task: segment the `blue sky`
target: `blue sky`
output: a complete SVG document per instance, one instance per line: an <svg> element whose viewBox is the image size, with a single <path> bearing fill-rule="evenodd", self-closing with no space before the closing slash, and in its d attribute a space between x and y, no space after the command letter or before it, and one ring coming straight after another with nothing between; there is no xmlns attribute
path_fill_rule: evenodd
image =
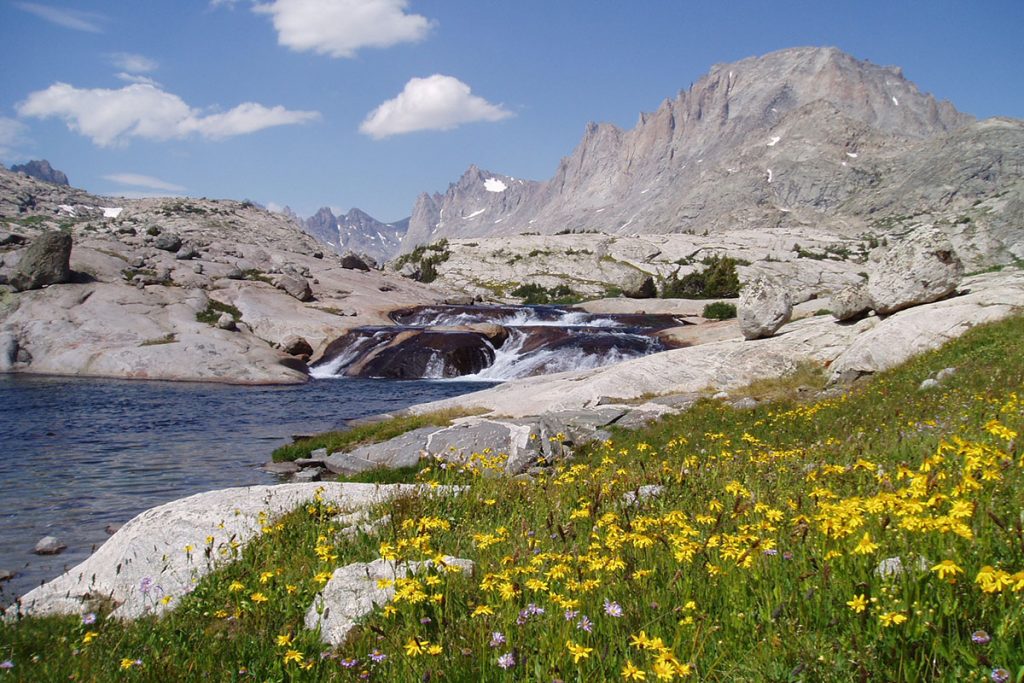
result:
<svg viewBox="0 0 1024 683"><path fill-rule="evenodd" d="M0 161L7 164L43 157L68 174L73 184L98 193L170 193L254 200L270 206L288 205L304 216L325 205L347 210L355 205L386 222L407 216L420 191L442 191L471 164L516 177L543 179L552 175L560 158L570 153L591 119L632 128L640 111L650 111L704 74L711 65L794 46L831 45L878 64L896 64L921 88L973 115L1024 117L1024 5L1023 1L691 2L684 0L534 0L498 1L344 0L121 0L64 2L0 0Z"/></svg>

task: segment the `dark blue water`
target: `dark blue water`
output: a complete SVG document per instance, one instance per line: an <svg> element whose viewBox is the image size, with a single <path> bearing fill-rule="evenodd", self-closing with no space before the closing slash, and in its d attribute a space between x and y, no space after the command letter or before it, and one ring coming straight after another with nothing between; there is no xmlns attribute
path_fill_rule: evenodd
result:
<svg viewBox="0 0 1024 683"><path fill-rule="evenodd" d="M109 524L122 524L145 509L198 492L233 486L277 483L281 479L257 469L277 446L290 442L292 436L339 428L352 419L397 410L410 405L476 391L491 385L474 382L389 381L356 379L322 380L296 386L247 387L210 384L55 378L0 375L0 569L19 572L12 581L0 583L0 603L4 603L81 562L108 537L104 529ZM44 557L30 553L37 541L45 535L56 536L69 546L60 556Z"/></svg>

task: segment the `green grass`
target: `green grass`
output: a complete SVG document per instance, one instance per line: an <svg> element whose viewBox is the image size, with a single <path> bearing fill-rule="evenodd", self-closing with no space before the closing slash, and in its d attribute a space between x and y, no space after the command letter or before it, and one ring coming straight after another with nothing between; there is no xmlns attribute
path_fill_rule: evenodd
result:
<svg viewBox="0 0 1024 683"><path fill-rule="evenodd" d="M228 313L236 323L241 319L242 315L240 310L232 305L223 303L213 299L209 299L206 308L202 311L196 313L196 321L212 325L216 325L222 314Z"/></svg>
<svg viewBox="0 0 1024 683"><path fill-rule="evenodd" d="M737 314L736 304L727 302L713 302L704 306L702 313L702 317L709 319L719 320L723 320L735 318Z"/></svg>
<svg viewBox="0 0 1024 683"><path fill-rule="evenodd" d="M176 342L176 337L175 333L169 333L161 337L144 340L138 345L141 347L169 344Z"/></svg>
<svg viewBox="0 0 1024 683"><path fill-rule="evenodd" d="M385 441L422 427L433 426L449 426L454 419L472 414L469 410L446 410L418 415L401 415L379 422L361 425L342 431L332 431L300 439L291 444L279 447L273 453L273 461L289 461L306 457L314 450L325 447L329 453L353 449L357 446Z"/></svg>
<svg viewBox="0 0 1024 683"><path fill-rule="evenodd" d="M1024 344L1024 317L973 329L960 339L839 394L797 402L797 387L822 380L821 368L804 366L792 377L748 388L767 402L743 411L709 399L640 431L614 430L610 440L575 450L574 458L532 482L482 476L501 467L501 453L479 454L467 466L427 467L414 476L420 482L465 485L459 496L409 497L387 505L392 520L376 537L334 542L328 512L316 506L267 523L269 532L242 550L240 562L207 576L167 618L120 625L100 616L92 643L83 644L86 628L78 618L29 619L0 627L0 659L10 659L19 680L236 680L244 667L253 680L338 681L393 681L619 681L635 667L648 681L663 680L740 681L983 681L1004 667L1014 683L1024 680L1024 540L1021 492L1024 488ZM317 588L316 573L378 556L418 560L441 553L472 559L473 576L436 573L405 582L403 595L369 616L346 645L322 658L316 633L302 628L301 615ZM642 485L663 485L662 494L633 505L622 498ZM958 370L937 389L919 391L920 382L949 366ZM875 573L880 561L901 556L907 572L887 577ZM498 667L498 657L510 653L516 662L508 671ZM250 600L257 590L270 598L261 607ZM299 652L298 661L285 661L287 648ZM277 645L280 634L294 639L290 646ZM374 650L388 656L381 662L369 661ZM934 568L955 566L950 578ZM983 630L989 642L971 640Z"/></svg>

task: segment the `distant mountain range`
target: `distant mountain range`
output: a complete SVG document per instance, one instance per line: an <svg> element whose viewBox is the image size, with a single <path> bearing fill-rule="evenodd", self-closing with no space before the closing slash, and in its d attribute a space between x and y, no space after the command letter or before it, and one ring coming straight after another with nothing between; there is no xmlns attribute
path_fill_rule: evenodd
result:
<svg viewBox="0 0 1024 683"><path fill-rule="evenodd" d="M588 123L582 141L546 181L523 180L472 166L443 193L424 193L417 199L401 251L444 238L476 238L533 232L598 231L612 234L675 233L714 234L737 229L813 226L849 236L881 231L908 216L952 211L1020 185L1024 164L1024 121L996 118L981 122L922 92L895 67L885 67L859 60L834 48L795 48L712 67L708 74L651 113L641 114L635 128L626 132L610 124ZM1018 191L1007 199L1014 203L987 236L998 239L1015 230L1017 244L1024 212Z"/></svg>
<svg viewBox="0 0 1024 683"><path fill-rule="evenodd" d="M357 208L353 208L346 214L336 215L327 207L322 207L312 217L297 220L305 231L327 245L340 254L350 251L368 255L381 263L394 257L399 251L402 239L408 229L409 219L405 219L392 223L383 223Z"/></svg>

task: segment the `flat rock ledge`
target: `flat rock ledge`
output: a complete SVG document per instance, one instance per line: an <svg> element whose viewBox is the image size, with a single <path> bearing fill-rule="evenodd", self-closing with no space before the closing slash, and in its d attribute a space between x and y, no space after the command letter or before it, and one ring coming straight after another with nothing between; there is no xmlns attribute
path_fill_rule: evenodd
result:
<svg viewBox="0 0 1024 683"><path fill-rule="evenodd" d="M393 584L383 588L378 585L379 580L395 581L418 573L435 565L432 561L404 563L396 563L381 559L366 563L355 563L336 569L331 578L314 600L305 615L304 625L311 630L320 628L323 641L335 647L344 644L360 619L373 611L375 607L389 602L396 591ZM455 570L468 574L473 572L473 561L444 556L439 570L446 571Z"/></svg>
<svg viewBox="0 0 1024 683"><path fill-rule="evenodd" d="M426 492L422 486L407 484L384 485L328 482L231 488L194 495L147 510L129 521L90 557L63 575L29 592L7 610L4 616L8 621L20 615L35 616L87 613L105 602L116 605L111 616L123 619L133 619L146 615L160 615L175 608L180 598L193 590L200 579L222 564L232 561L231 542L236 540L242 547L261 533L260 513L272 519L288 512L311 500L320 491L323 500L347 511L363 509L398 496ZM212 552L207 555L207 537L213 537Z"/></svg>

